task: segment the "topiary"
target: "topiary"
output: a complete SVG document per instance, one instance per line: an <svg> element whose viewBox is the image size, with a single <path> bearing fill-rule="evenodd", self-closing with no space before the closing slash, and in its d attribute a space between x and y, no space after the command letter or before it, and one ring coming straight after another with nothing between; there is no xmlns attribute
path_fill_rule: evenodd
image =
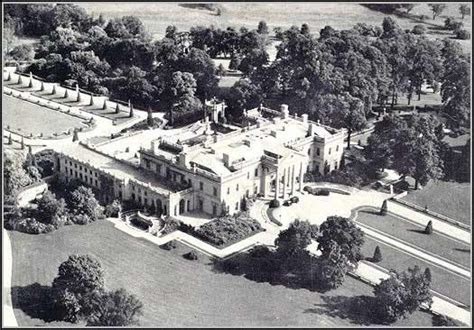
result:
<svg viewBox="0 0 474 330"><path fill-rule="evenodd" d="M425 234L428 234L429 235L433 233L433 230L432 221L430 220L427 225L425 229Z"/></svg>
<svg viewBox="0 0 474 330"><path fill-rule="evenodd" d="M160 246L162 249L167 250L175 249L177 246L175 241L173 240L171 241L170 241Z"/></svg>
<svg viewBox="0 0 474 330"><path fill-rule="evenodd" d="M280 207L280 203L278 199L274 199L270 202L269 207L272 208L276 208Z"/></svg>
<svg viewBox="0 0 474 330"><path fill-rule="evenodd" d="M372 260L374 262L378 262L382 261L382 256L381 251L379 246L377 245L374 251L374 254Z"/></svg>

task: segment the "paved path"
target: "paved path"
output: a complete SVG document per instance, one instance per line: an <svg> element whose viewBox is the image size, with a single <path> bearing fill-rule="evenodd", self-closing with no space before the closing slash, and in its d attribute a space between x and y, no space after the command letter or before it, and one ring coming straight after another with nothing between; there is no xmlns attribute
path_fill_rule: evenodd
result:
<svg viewBox="0 0 474 330"><path fill-rule="evenodd" d="M456 304L449 301L438 296L433 296L433 302L430 310L438 314L446 315L454 319L462 322L467 325L471 326L471 315L470 311L456 305ZM360 262L358 268L351 273L374 285L379 283L390 276L388 271L380 267L376 267L365 262ZM437 295L441 295L437 293L433 291ZM427 308L426 304L423 308Z"/></svg>
<svg viewBox="0 0 474 330"><path fill-rule="evenodd" d="M471 242L471 235L470 231L455 226L431 216L414 210L397 202L389 201L388 206L389 211L396 214L408 219L421 225L426 226L429 221L432 221L433 229L446 235L470 244Z"/></svg>
<svg viewBox="0 0 474 330"><path fill-rule="evenodd" d="M12 265L12 258L11 243L7 231L4 229L2 229L3 241L3 265L2 269L3 273L3 292L2 296L3 312L3 327L18 327L17 321L13 311L11 295L11 287Z"/></svg>
<svg viewBox="0 0 474 330"><path fill-rule="evenodd" d="M258 233L248 238L222 249L217 248L198 239L186 233L177 230L169 234L162 237L157 237L138 229L132 227L118 218L107 218L114 224L116 228L129 234L135 237L139 237L147 240L157 245L161 245L173 240L177 240L191 247L196 249L205 254L212 257L225 258L240 252L247 250L256 245L266 244L266 232Z"/></svg>

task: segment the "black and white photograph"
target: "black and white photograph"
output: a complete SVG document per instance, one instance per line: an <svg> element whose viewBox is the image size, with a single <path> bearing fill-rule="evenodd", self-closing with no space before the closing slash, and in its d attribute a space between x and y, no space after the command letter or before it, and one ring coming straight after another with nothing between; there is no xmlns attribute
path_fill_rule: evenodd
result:
<svg viewBox="0 0 474 330"><path fill-rule="evenodd" d="M471 328L472 279L471 110L472 2L270 2L235 1L191 2L2 1L2 223L2 328L140 327L145 328L415 328L448 327Z"/></svg>

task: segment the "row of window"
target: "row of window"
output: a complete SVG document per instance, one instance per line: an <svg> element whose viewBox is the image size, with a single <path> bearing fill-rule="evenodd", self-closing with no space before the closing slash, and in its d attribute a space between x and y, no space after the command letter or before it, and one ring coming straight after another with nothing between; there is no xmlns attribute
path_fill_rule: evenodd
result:
<svg viewBox="0 0 474 330"><path fill-rule="evenodd" d="M316 151L316 155L319 156L320 156L320 148L317 148ZM328 154L331 155L332 149L333 148L329 148L328 150ZM308 155L311 156L311 148L309 148L308 151ZM339 150L339 145L337 145L336 148L336 152L340 151Z"/></svg>
<svg viewBox="0 0 474 330"><path fill-rule="evenodd" d="M94 180L92 176L83 175L82 173L79 173L71 168L65 167L66 174L67 172L68 174L68 169L71 177L74 177L86 182L87 183L91 184L89 185L94 185L95 187L99 187L97 179Z"/></svg>
<svg viewBox="0 0 474 330"><path fill-rule="evenodd" d="M73 164L72 161L69 161L69 165L72 167L73 165L75 169L79 168L80 171L83 171L83 166L81 165L77 166L79 165L76 163ZM93 175L96 177L98 176L97 172L92 173L94 172L93 171L89 169L90 176L91 175L95 174ZM87 168L84 167L84 171L87 172ZM65 162L66 164L67 166L67 161Z"/></svg>

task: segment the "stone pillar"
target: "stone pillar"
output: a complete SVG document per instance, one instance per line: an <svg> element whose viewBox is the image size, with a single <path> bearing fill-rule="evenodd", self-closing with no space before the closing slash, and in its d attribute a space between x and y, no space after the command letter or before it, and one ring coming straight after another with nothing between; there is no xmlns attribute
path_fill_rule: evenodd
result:
<svg viewBox="0 0 474 330"><path fill-rule="evenodd" d="M287 198L286 197L286 193L287 179L288 173L287 175L287 171L286 167L283 171L283 199Z"/></svg>
<svg viewBox="0 0 474 330"><path fill-rule="evenodd" d="M294 173L295 171L295 167L296 166L292 165L291 170L291 195L295 194L294 193L295 177Z"/></svg>
<svg viewBox="0 0 474 330"><path fill-rule="evenodd" d="M280 181L279 183L280 171L278 167L276 172L275 187L275 199L278 199L279 191Z"/></svg>
<svg viewBox="0 0 474 330"><path fill-rule="evenodd" d="M299 190L302 194L303 190L303 163L300 163L299 180Z"/></svg>
<svg viewBox="0 0 474 330"><path fill-rule="evenodd" d="M288 173L286 183L287 186L290 187L291 178L290 174L291 172L291 167L292 166L288 167L287 172Z"/></svg>

